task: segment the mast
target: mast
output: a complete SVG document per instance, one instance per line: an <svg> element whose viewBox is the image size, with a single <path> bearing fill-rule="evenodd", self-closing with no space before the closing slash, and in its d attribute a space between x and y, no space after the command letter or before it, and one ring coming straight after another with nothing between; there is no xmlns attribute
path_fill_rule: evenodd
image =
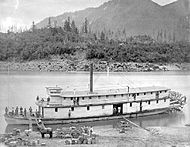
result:
<svg viewBox="0 0 190 147"><path fill-rule="evenodd" d="M90 66L90 93L93 93L93 63L91 63Z"/></svg>

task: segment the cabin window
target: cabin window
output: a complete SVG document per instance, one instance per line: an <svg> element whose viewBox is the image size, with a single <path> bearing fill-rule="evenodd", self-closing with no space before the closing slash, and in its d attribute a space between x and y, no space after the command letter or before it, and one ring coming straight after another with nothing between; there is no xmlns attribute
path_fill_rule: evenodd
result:
<svg viewBox="0 0 190 147"><path fill-rule="evenodd" d="M146 93L143 94L146 95Z"/></svg>
<svg viewBox="0 0 190 147"><path fill-rule="evenodd" d="M102 105L102 109L106 108L104 107L106 106Z"/></svg>
<svg viewBox="0 0 190 147"><path fill-rule="evenodd" d="M72 96L71 99L72 100L73 100Z"/></svg>
<svg viewBox="0 0 190 147"><path fill-rule="evenodd" d="M155 102L158 103L160 101L158 100Z"/></svg>
<svg viewBox="0 0 190 147"><path fill-rule="evenodd" d="M117 95L114 95L114 99L116 96Z"/></svg>
<svg viewBox="0 0 190 147"><path fill-rule="evenodd" d="M153 92L150 93L153 94Z"/></svg>
<svg viewBox="0 0 190 147"><path fill-rule="evenodd" d="M64 97L64 100L66 100L66 97Z"/></svg>
<svg viewBox="0 0 190 147"><path fill-rule="evenodd" d="M162 93L162 91L159 92Z"/></svg>
<svg viewBox="0 0 190 147"><path fill-rule="evenodd" d="M130 97L130 93L128 96Z"/></svg>
<svg viewBox="0 0 190 147"><path fill-rule="evenodd" d="M55 112L58 112L58 108L55 108Z"/></svg>
<svg viewBox="0 0 190 147"><path fill-rule="evenodd" d="M164 102L166 102L166 98L165 97Z"/></svg>
<svg viewBox="0 0 190 147"><path fill-rule="evenodd" d="M148 103L150 106L151 101L149 99Z"/></svg>
<svg viewBox="0 0 190 147"><path fill-rule="evenodd" d="M72 105L71 110L72 111L74 111L74 107Z"/></svg>
<svg viewBox="0 0 190 147"><path fill-rule="evenodd" d="M130 103L130 107L132 107L132 103Z"/></svg>
<svg viewBox="0 0 190 147"><path fill-rule="evenodd" d="M106 95L106 99L107 98L110 96Z"/></svg>
<svg viewBox="0 0 190 147"><path fill-rule="evenodd" d="M88 98L91 99L91 97Z"/></svg>
<svg viewBox="0 0 190 147"><path fill-rule="evenodd" d="M139 93L137 93L137 96L139 96Z"/></svg>
<svg viewBox="0 0 190 147"><path fill-rule="evenodd" d="M98 98L99 100L101 96L98 96Z"/></svg>
<svg viewBox="0 0 190 147"><path fill-rule="evenodd" d="M90 110L90 106L87 106L87 110Z"/></svg>
<svg viewBox="0 0 190 147"><path fill-rule="evenodd" d="M159 98L159 92L156 93L156 98Z"/></svg>
<svg viewBox="0 0 190 147"><path fill-rule="evenodd" d="M125 95L121 94L121 98L122 97Z"/></svg>
<svg viewBox="0 0 190 147"><path fill-rule="evenodd" d="M84 100L84 97L82 97L82 100Z"/></svg>

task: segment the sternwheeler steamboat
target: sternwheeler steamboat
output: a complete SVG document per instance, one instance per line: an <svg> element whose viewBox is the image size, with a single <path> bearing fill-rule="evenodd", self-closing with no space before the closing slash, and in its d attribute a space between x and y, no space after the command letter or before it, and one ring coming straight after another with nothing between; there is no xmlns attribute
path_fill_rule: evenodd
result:
<svg viewBox="0 0 190 147"><path fill-rule="evenodd" d="M36 124L36 119L41 119L44 124L58 124L73 123L82 122L103 120L116 119L121 118L121 116L128 117L138 117L143 116L154 115L164 113L169 111L173 109L180 109L184 105L186 101L186 96L178 99L171 97L169 88L161 87L144 87L132 88L128 86L119 89L115 88L103 90L93 90L93 64L91 64L90 79L90 91L82 90L84 91L65 91L60 87L57 86L53 87L46 87L47 93L47 99L37 97L36 102L38 109L38 113L30 115L9 115L8 111L4 116L7 124Z"/></svg>

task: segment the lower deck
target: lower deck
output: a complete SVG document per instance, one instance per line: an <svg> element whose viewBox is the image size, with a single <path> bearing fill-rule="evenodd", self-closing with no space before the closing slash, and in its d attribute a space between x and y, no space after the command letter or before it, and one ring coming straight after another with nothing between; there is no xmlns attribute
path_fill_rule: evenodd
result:
<svg viewBox="0 0 190 147"><path fill-rule="evenodd" d="M130 118L135 117L139 117L155 115L166 113L170 108L165 108L163 109L157 109L148 111L144 111L136 113L119 114L115 115L106 116L94 117L89 117L71 118L61 118L57 119L49 118L41 118L44 124L50 125L61 124L77 123L84 122L98 121L105 120L110 120L119 119L123 117ZM26 118L21 118L23 119L17 118L16 118L5 116L5 121L6 119L7 124L16 124L20 125L20 124L24 125L28 125L31 124L36 125L36 118L31 118L30 120Z"/></svg>
<svg viewBox="0 0 190 147"><path fill-rule="evenodd" d="M166 97L165 98L152 100L150 101L138 101L128 102L114 103L95 105L85 105L79 106L59 107L41 107L40 110L42 118L51 118L58 119L63 118L68 119L84 117L96 117L116 115L120 115L136 113L140 113L146 111L150 111L160 109L164 109L170 107L170 98Z"/></svg>

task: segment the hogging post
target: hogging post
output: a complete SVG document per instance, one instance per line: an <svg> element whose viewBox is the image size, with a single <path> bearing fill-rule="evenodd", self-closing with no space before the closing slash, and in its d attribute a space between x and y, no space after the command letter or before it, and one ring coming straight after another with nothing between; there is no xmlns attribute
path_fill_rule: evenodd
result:
<svg viewBox="0 0 190 147"><path fill-rule="evenodd" d="M90 93L93 93L93 63L91 63L90 66Z"/></svg>

